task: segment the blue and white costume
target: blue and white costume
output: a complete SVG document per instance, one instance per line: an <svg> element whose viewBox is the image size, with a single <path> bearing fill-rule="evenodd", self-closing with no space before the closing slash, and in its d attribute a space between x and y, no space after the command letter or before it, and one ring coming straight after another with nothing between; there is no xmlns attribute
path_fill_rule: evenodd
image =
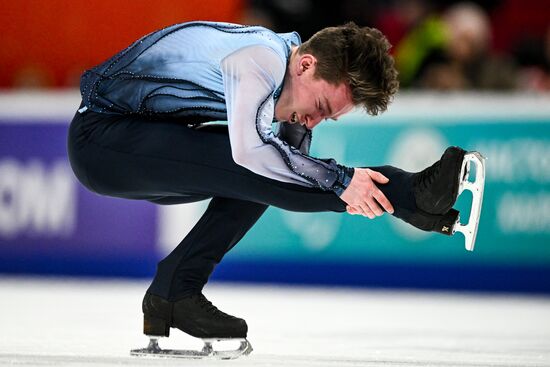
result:
<svg viewBox="0 0 550 367"><path fill-rule="evenodd" d="M86 72L81 80L81 92L85 106L92 111L111 114L137 114L150 116L154 118L175 118L191 124L220 120L228 122L232 154L236 163L262 176L285 182L329 190L341 195L351 180L353 169L339 165L333 160L319 160L308 155L311 131L304 131L307 142L304 146L290 145L273 131L274 109L280 94L292 46L298 46L302 42L296 32L279 34L262 27L210 22L191 22L172 26L147 35L102 64ZM301 130L301 126L287 126L287 128Z"/></svg>
<svg viewBox="0 0 550 367"><path fill-rule="evenodd" d="M340 198L351 180L353 169L339 165L333 160L316 159L309 156L310 132L301 125L280 122L277 134L273 131L275 106L280 95L292 48L301 43L297 33L277 34L262 27L206 22L193 22L172 26L146 36L100 65L86 72L81 81L83 104L71 122L67 142L69 161L77 179L95 194L134 200L145 200L162 205L182 204L210 200L208 207L194 227L169 255L158 264L155 277L147 292L171 304L170 316L149 314L162 324L164 333L177 301L201 292L213 270L227 252L234 247L270 206L297 212L346 212L346 202ZM389 178L389 182L379 187L396 209L394 215L405 220L415 214L416 206L412 188L413 174L388 166L372 168ZM211 121L227 121L229 126L214 126L188 127Z"/></svg>

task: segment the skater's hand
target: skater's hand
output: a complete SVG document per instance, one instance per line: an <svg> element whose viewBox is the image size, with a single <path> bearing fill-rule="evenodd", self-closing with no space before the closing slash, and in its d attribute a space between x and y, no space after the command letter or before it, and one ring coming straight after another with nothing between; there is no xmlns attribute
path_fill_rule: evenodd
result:
<svg viewBox="0 0 550 367"><path fill-rule="evenodd" d="M381 209L380 204L388 213L392 214L394 210L392 205L382 192L374 183L386 184L390 180L380 173L369 169L359 168L355 168L355 172L349 185L340 197L347 205L346 209L349 214L359 214L372 219L383 214L383 210Z"/></svg>

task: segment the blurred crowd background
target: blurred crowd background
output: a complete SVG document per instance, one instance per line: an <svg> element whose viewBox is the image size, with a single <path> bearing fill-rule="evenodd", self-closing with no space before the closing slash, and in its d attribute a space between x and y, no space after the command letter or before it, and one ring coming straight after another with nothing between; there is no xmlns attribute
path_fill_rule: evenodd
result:
<svg viewBox="0 0 550 367"><path fill-rule="evenodd" d="M413 88L441 90L550 91L550 3L546 0L485 0L476 2L415 0L371 1L351 0L327 1L299 0L172 0L140 1L26 0L18 1L0 0L0 88L56 88L77 87L81 73L86 69L100 62L147 33L174 23L195 20L210 20L263 25L278 32L298 31L304 41L322 27L337 25L350 21L380 29L389 38L399 71L402 89Z"/></svg>

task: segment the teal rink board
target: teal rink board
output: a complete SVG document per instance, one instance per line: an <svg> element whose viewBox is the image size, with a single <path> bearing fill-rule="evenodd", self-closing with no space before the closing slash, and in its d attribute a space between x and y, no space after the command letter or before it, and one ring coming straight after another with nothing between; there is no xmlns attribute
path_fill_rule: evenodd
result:
<svg viewBox="0 0 550 367"><path fill-rule="evenodd" d="M449 237L417 230L388 215L372 220L363 217L328 213L315 214L291 213L271 208L228 257L241 265L264 261L270 270L275 263L289 264L285 271L292 272L301 267L314 271L323 272L323 266L331 265L334 278L343 275L347 280L346 272L357 274L381 266L381 271L398 272L405 268L418 275L425 271L427 276L442 276L437 283L445 287L445 277L456 278L466 273L495 278L486 280L491 284L511 280L544 289L550 288L550 119L522 117L476 118L446 116L442 118L418 119L417 123L405 118L381 118L379 123L376 119L355 114L341 121L327 123L314 132L313 155L320 157L334 157L343 164L355 166L375 166L389 164L411 171L417 171L433 163L449 145L458 145L468 150L479 150L486 158L486 181L483 205L475 251L470 253L464 249L464 237L459 233ZM470 191L466 191L459 199L456 205L465 221L468 217L471 199ZM385 283L376 275L376 283ZM463 284L465 288L471 288L472 284Z"/></svg>
<svg viewBox="0 0 550 367"><path fill-rule="evenodd" d="M451 237L419 231L388 215L372 220L363 217L332 213L290 213L271 207L236 247L226 256L213 275L216 280L362 286L512 291L550 293L550 95L509 95L412 93L399 96L383 116L373 117L355 112L336 121L323 123L313 131L312 156L332 158L347 166L375 166L389 164L414 172L431 165L449 145L459 145L468 150L478 150L487 157L485 194L475 252L465 251L462 233ZM177 206L155 206L149 202L120 200L91 194L76 181L66 158L66 130L80 100L77 91L50 93L0 93L0 273L137 277L152 277L158 261L175 247L204 211L207 202ZM467 218L471 196L467 190L455 207Z"/></svg>
<svg viewBox="0 0 550 367"><path fill-rule="evenodd" d="M447 145L459 145L468 150L477 150L486 156L486 182L482 212L475 252L464 251L462 234L457 234L451 238L435 234L430 234L400 225L399 220L386 215L373 221L362 217L330 213L314 214L290 213L271 208L238 247L246 247L238 252L241 257L308 258L312 256L329 260L350 260L371 259L457 262L468 261L503 264L514 263L550 265L550 125L525 121L515 123L492 121L488 124L455 124L415 127L393 124L386 126L382 124L344 127L332 125L320 128L315 135L313 155L321 157L335 156L331 150L339 150L340 161L353 166L373 166L392 164L413 172L435 161ZM459 199L457 206L467 217L471 195L467 190ZM409 154L401 159L398 154ZM319 147L321 140L325 150Z"/></svg>

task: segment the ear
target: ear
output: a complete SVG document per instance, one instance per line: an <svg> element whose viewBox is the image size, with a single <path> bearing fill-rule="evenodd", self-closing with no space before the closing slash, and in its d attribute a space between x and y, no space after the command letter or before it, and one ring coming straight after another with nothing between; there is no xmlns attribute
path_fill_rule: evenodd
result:
<svg viewBox="0 0 550 367"><path fill-rule="evenodd" d="M298 61L298 65L297 75L300 75L307 71L307 70L314 71L317 59L316 61L316 57L310 54L303 54L305 55L301 55Z"/></svg>

